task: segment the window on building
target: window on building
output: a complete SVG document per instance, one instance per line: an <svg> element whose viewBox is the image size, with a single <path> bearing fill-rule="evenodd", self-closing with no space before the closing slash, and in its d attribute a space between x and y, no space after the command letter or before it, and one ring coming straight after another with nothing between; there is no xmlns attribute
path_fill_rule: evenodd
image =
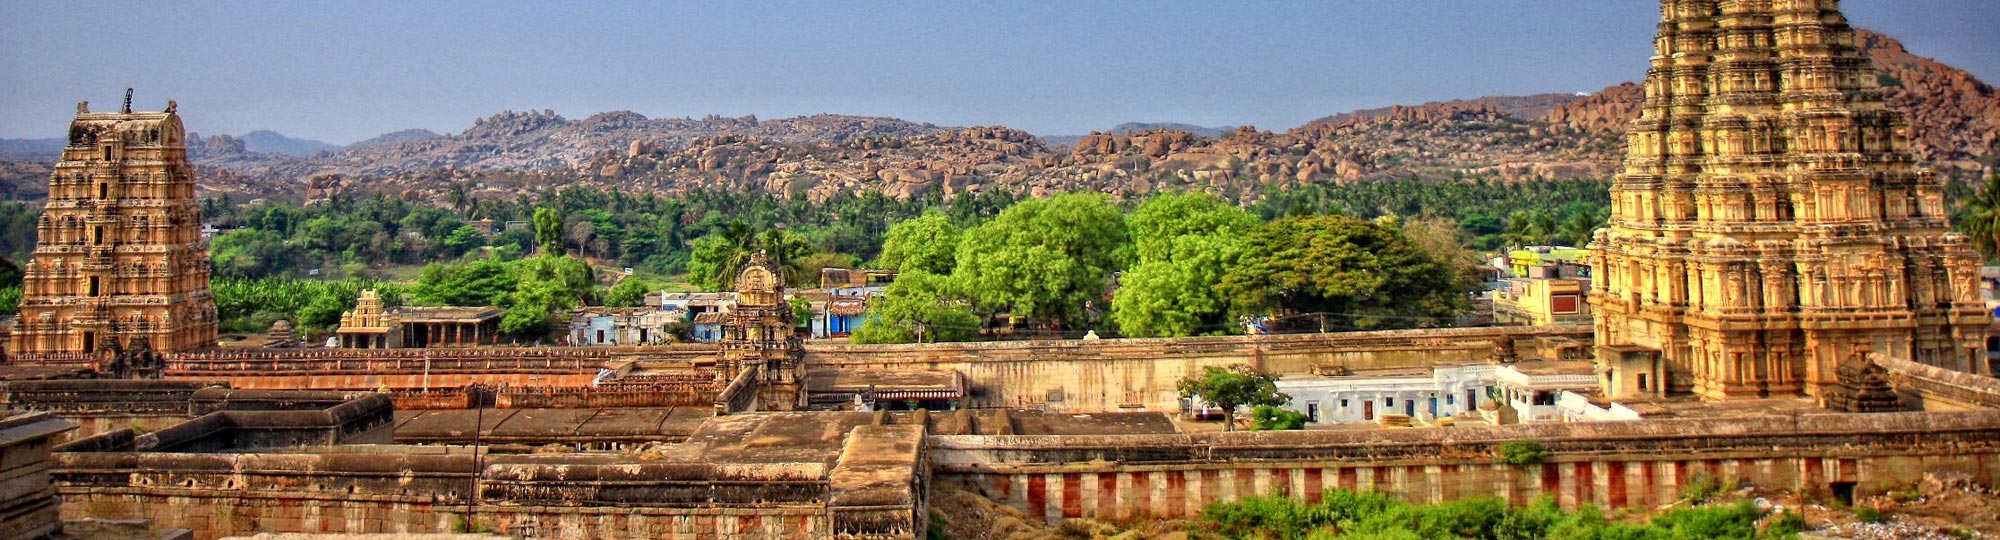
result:
<svg viewBox="0 0 2000 540"><path fill-rule="evenodd" d="M87 281L87 296L95 297L100 295L100 278L96 276L90 276Z"/></svg>
<svg viewBox="0 0 2000 540"><path fill-rule="evenodd" d="M1317 423L1319 420L1319 406L1318 402L1310 401L1306 405L1306 412L1309 422Z"/></svg>
<svg viewBox="0 0 2000 540"><path fill-rule="evenodd" d="M1396 404L1394 398L1390 397L1383 398L1384 406L1392 407Z"/></svg>
<svg viewBox="0 0 2000 540"><path fill-rule="evenodd" d="M1574 294L1558 294L1551 297L1551 312L1558 314L1571 314L1578 312L1578 297Z"/></svg>
<svg viewBox="0 0 2000 540"><path fill-rule="evenodd" d="M603 343L606 341L605 330L596 330L596 343Z"/></svg>
<svg viewBox="0 0 2000 540"><path fill-rule="evenodd" d="M1351 407L1348 399L1341 399L1339 403L1341 408L1344 409Z"/></svg>
<svg viewBox="0 0 2000 540"><path fill-rule="evenodd" d="M1649 391L1647 374L1637 374L1637 382L1638 390L1643 391Z"/></svg>

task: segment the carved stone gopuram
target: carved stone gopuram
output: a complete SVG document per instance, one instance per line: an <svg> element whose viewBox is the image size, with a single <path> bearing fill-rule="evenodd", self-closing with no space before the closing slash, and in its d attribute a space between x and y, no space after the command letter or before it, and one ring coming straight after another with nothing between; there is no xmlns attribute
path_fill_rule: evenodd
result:
<svg viewBox="0 0 2000 540"><path fill-rule="evenodd" d="M1941 181L1915 163L1906 115L1885 108L1877 73L1856 46L1855 35L1834 0L1665 0L1641 118L1630 125L1624 169L1611 189L1613 207L1609 226L1595 235L1592 302L1599 361L1611 365L1615 393L1694 393L1709 399L1805 394L1821 398L1838 381L1837 366L1862 350L1954 370L1986 372L1980 345L1988 319L1975 289L1979 261L1963 236L1948 232Z"/></svg>
<svg viewBox="0 0 2000 540"><path fill-rule="evenodd" d="M804 347L795 333L795 321L791 307L784 298L786 284L782 269L762 252L754 253L736 279L738 302L728 317L717 363L717 375L721 381L731 381L749 370L756 373L754 380L758 407L763 410L793 410L804 406Z"/></svg>
<svg viewBox="0 0 2000 540"><path fill-rule="evenodd" d="M131 112L129 104L121 113L92 113L81 103L69 131L68 143L52 175L47 203L37 229L38 243L24 271L24 293L9 353L28 357L52 353L94 353L108 343L128 348L140 339L155 352L183 352L211 347L216 343L217 313L210 290L210 261L199 236L201 221L195 195L194 168L188 161L183 124L171 102L164 112Z"/></svg>

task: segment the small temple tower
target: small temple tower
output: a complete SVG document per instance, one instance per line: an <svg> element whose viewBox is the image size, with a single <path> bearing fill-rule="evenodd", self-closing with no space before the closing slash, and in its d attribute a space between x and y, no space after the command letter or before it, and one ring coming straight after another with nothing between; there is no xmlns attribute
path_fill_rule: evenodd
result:
<svg viewBox="0 0 2000 540"><path fill-rule="evenodd" d="M1598 361L1609 369L1605 389L1615 397L1693 393L1709 399L1806 394L1825 401L1851 363L1871 353L1962 371L1987 373L1981 343L1988 319L1976 291L1978 260L1964 236L1948 232L1941 181L1915 163L1906 115L1886 108L1876 73L1860 50L1836 0L1665 0L1641 117L1630 125L1624 169L1611 187L1612 217L1593 241L1593 306Z"/></svg>
<svg viewBox="0 0 2000 540"><path fill-rule="evenodd" d="M784 298L785 282L782 270L762 252L754 254L736 279L738 301L726 324L717 365L718 378L725 382L733 380L746 370L756 370L757 407L762 410L795 410L804 407L803 342L794 334L795 322L791 308Z"/></svg>
<svg viewBox="0 0 2000 540"><path fill-rule="evenodd" d="M210 260L199 236L201 220L195 196L194 167L188 162L183 124L171 100L162 112L132 112L129 89L122 111L96 114L80 103L59 163L54 168L32 258L24 267L24 293L9 353L23 358L52 353L94 353L103 350L138 348L171 353L210 348L216 343L218 314L210 291Z"/></svg>

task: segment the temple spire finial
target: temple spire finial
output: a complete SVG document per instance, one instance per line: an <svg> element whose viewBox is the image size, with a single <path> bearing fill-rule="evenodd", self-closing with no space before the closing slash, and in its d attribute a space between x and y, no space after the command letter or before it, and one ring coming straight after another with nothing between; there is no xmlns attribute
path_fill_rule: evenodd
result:
<svg viewBox="0 0 2000 540"><path fill-rule="evenodd" d="M122 113L127 114L133 113L132 108L133 89L129 87L126 91L122 109Z"/></svg>

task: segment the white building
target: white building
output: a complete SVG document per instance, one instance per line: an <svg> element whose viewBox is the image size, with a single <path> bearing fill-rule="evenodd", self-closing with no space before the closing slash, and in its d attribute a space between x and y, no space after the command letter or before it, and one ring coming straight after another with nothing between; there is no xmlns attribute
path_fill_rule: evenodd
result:
<svg viewBox="0 0 2000 540"><path fill-rule="evenodd" d="M1592 362L1530 362L1505 366L1495 372L1495 385L1500 395L1516 413L1520 423L1562 422L1566 420L1559 403L1564 393L1581 394L1599 393L1600 381Z"/></svg>
<svg viewBox="0 0 2000 540"><path fill-rule="evenodd" d="M1482 364L1344 372L1339 374L1277 380L1277 390L1292 398L1285 407L1306 414L1311 424L1376 423L1383 414L1398 414L1420 419L1439 419L1459 416L1497 399L1511 407L1520 423L1620 419L1630 412L1611 409L1587 410L1588 395L1597 393L1598 380L1589 362L1531 362L1506 365ZM1583 403L1564 410L1557 403L1565 398Z"/></svg>
<svg viewBox="0 0 2000 540"><path fill-rule="evenodd" d="M1414 417L1447 418L1477 409L1480 404L1490 400L1488 390L1493 384L1493 373L1500 367L1491 365L1466 365L1423 368L1355 371L1338 375L1278 380L1276 384L1279 391L1291 397L1287 407L1307 415L1310 423L1347 423L1376 422L1382 414L1400 414Z"/></svg>

